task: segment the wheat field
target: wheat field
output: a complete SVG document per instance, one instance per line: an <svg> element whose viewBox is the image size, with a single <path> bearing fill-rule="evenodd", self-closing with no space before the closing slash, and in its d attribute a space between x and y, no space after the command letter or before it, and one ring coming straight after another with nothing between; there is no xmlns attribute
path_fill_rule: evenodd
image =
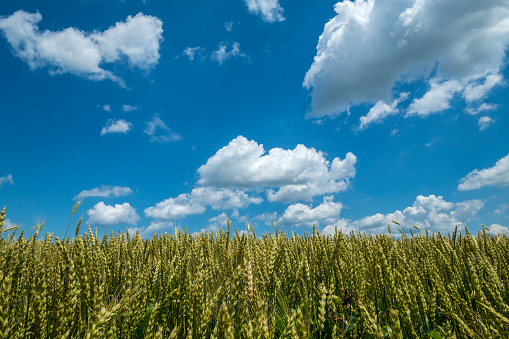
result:
<svg viewBox="0 0 509 339"><path fill-rule="evenodd" d="M49 233L39 236L43 225L38 225L34 235L26 239L14 229L2 230L5 208L0 217L0 302L0 338L466 338L509 338L509 241L505 235L492 236L484 229L474 236L465 229L446 236L413 229L410 237L397 230L399 225L392 225L392 233L387 235L346 234L339 232L325 237L316 231L302 236L276 231L258 236L252 227L241 233L231 227L214 233L189 234L186 229L144 240L138 235L127 232L106 234L101 238L91 228L80 237L81 218L73 238L58 239Z"/></svg>

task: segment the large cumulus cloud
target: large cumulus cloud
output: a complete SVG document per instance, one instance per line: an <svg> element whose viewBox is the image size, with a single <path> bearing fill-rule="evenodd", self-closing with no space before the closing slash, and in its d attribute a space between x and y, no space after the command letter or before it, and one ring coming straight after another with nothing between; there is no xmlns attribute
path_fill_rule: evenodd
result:
<svg viewBox="0 0 509 339"><path fill-rule="evenodd" d="M345 159L335 158L330 162L326 160L322 152L299 144L292 150L287 150L280 148L272 148L267 155L262 145L242 136L238 136L207 160L206 164L201 166L198 170L200 177L197 184L210 186L231 187L240 187L246 189L266 188L267 200L285 202L300 200L311 201L314 196L345 191L349 186L349 179L355 175L356 156L352 153L347 153Z"/></svg>
<svg viewBox="0 0 509 339"><path fill-rule="evenodd" d="M484 1L470 0L362 0L350 1L346 0L333 6L337 15L327 23L317 45L317 53L312 64L305 77L304 86L312 91L312 110L308 113L308 117L334 116L346 110L351 106L364 103L391 102L398 83L422 80L429 82L431 94L415 101L409 110L413 114L427 115L447 108L449 100L455 95L460 95L469 104L474 105L486 96L492 88L502 82L501 70L509 40L509 3L504 0L488 0ZM427 100L432 97L441 98L440 104ZM425 103L436 104L431 107Z"/></svg>

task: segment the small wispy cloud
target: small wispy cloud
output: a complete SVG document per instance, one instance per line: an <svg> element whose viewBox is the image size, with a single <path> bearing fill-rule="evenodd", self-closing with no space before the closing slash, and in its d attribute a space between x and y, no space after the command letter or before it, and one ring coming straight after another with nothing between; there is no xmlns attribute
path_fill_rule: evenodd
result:
<svg viewBox="0 0 509 339"><path fill-rule="evenodd" d="M12 174L10 174L6 175L8 176L0 177L0 189L4 184L11 185L14 183L14 182L12 178Z"/></svg>
<svg viewBox="0 0 509 339"><path fill-rule="evenodd" d="M173 142L181 140L183 138L179 134L175 132L165 124L165 122L161 120L156 113L151 121L147 122L147 126L143 133L151 136L150 141L153 142L165 143L173 141Z"/></svg>
<svg viewBox="0 0 509 339"><path fill-rule="evenodd" d="M224 26L226 30L226 31L231 32L233 30L233 26L234 22L232 21L228 22L225 22Z"/></svg>
<svg viewBox="0 0 509 339"><path fill-rule="evenodd" d="M504 214L507 209L509 208L509 204L507 203L502 203L504 204L500 204L494 211L495 215L500 215Z"/></svg>
<svg viewBox="0 0 509 339"><path fill-rule="evenodd" d="M88 197L101 197L105 198L116 197L126 196L132 194L133 192L131 188L127 187L116 186L102 185L102 186L88 190L84 190L73 199L78 200Z"/></svg>
<svg viewBox="0 0 509 339"><path fill-rule="evenodd" d="M135 111L141 109L137 106L129 105L124 105L122 106L123 112L130 112Z"/></svg>
<svg viewBox="0 0 509 339"><path fill-rule="evenodd" d="M191 62L192 61L193 61L196 55L201 55L201 54L204 50L204 48L203 48L199 46L195 47L189 47L185 48L182 54L183 56L187 56Z"/></svg>
<svg viewBox="0 0 509 339"><path fill-rule="evenodd" d="M430 147L439 141L441 139L438 137L431 140L431 141L425 144L425 146L429 148Z"/></svg>
<svg viewBox="0 0 509 339"><path fill-rule="evenodd" d="M110 133L122 133L127 134L127 133L132 127L132 123L128 122L123 119L109 119L106 124L102 129L101 132L101 136L103 136Z"/></svg>
<svg viewBox="0 0 509 339"><path fill-rule="evenodd" d="M476 115L483 112L496 110L498 107L498 105L486 103L482 103L479 107L470 107L466 108L466 112L471 115Z"/></svg>
<svg viewBox="0 0 509 339"><path fill-rule="evenodd" d="M222 42L218 45L218 49L212 52L211 59L217 61L221 65L227 60L231 58L237 58L239 57L250 61L250 56L240 51L240 45L238 42L234 42L231 47L230 51L227 50L229 45L224 42Z"/></svg>
<svg viewBox="0 0 509 339"><path fill-rule="evenodd" d="M482 116L481 118L480 116L478 123L480 132L484 130L495 122L496 121L488 116Z"/></svg>
<svg viewBox="0 0 509 339"><path fill-rule="evenodd" d="M108 104L104 104L106 105L97 105L97 108L100 109L104 110L108 112L111 112L111 106Z"/></svg>
<svg viewBox="0 0 509 339"><path fill-rule="evenodd" d="M265 212L267 213L263 213L255 217L256 220L260 220L264 222L267 225L272 225L278 220L278 216L277 212L269 213Z"/></svg>

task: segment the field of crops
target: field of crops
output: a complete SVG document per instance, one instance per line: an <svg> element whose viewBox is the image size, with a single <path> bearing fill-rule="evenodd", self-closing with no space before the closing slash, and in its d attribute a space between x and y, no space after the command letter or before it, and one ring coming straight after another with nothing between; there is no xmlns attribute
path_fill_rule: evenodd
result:
<svg viewBox="0 0 509 339"><path fill-rule="evenodd" d="M59 239L48 233L40 240L41 225L29 240L12 230L0 242L0 338L430 338L509 338L509 241L505 235L492 237L485 230L472 237L466 229L450 235L430 234L414 228L411 236L402 235L393 224L392 235L335 234L327 237L316 232L302 237L277 231L259 236L252 227L242 233L229 228L215 233L192 235L185 231L156 236L149 240L127 233L105 235L101 238L89 228L83 236L78 236L81 219L73 238ZM3 212L0 221L1 233L4 216Z"/></svg>

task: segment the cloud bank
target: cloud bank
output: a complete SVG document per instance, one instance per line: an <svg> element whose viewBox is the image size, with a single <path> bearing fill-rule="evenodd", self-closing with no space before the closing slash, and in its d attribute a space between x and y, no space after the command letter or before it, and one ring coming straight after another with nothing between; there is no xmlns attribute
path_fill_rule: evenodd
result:
<svg viewBox="0 0 509 339"><path fill-rule="evenodd" d="M433 232L441 231L447 233L454 231L456 224L461 226L475 219L476 215L484 206L484 201L480 200L468 200L458 203L448 202L444 200L442 196L430 195L426 197L419 194L412 206L387 214L383 214L379 213L353 221L345 219L339 219L334 223L326 226L322 231L326 234L334 234L336 226L341 230L360 232L384 234L388 232L387 225L391 225L394 230L397 226L392 221L400 222L402 230L407 230L414 225L422 229L427 229Z"/></svg>

